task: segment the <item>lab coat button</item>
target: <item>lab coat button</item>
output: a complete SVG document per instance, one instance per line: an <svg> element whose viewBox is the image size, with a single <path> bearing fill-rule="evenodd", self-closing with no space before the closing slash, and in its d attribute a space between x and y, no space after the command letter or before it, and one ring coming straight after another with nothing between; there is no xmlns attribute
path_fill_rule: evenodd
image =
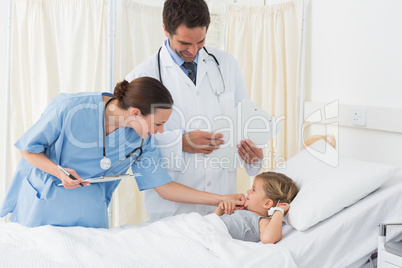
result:
<svg viewBox="0 0 402 268"><path fill-rule="evenodd" d="M211 182L210 180L207 184L207 186L211 186Z"/></svg>
<svg viewBox="0 0 402 268"><path fill-rule="evenodd" d="M199 91L196 91L196 95L199 96Z"/></svg>

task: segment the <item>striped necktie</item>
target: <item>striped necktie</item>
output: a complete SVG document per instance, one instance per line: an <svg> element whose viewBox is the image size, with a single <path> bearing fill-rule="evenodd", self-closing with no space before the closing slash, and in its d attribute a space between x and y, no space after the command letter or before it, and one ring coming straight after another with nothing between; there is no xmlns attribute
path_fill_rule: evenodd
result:
<svg viewBox="0 0 402 268"><path fill-rule="evenodd" d="M190 79L194 84L195 86L196 82L196 81L195 63L193 62L184 62L182 65L186 68L188 72L188 76Z"/></svg>

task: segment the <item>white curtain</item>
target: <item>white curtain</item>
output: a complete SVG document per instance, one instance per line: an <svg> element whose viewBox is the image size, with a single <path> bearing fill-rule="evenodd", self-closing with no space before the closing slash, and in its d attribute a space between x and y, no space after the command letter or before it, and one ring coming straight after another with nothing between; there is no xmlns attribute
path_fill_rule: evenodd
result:
<svg viewBox="0 0 402 268"><path fill-rule="evenodd" d="M123 80L127 74L145 59L157 51L165 38L162 25L162 6L150 6L138 3L131 0L122 0L117 7L116 60L116 81ZM143 192L139 191L135 180L123 180L115 192L113 200L113 212L114 216L113 225L118 226L125 224L138 224L146 221L146 215L143 196Z"/></svg>
<svg viewBox="0 0 402 268"><path fill-rule="evenodd" d="M9 142L8 140L9 153L8 178L1 178L10 182L20 157L19 152L13 145L22 134L35 123L50 100L62 92L95 91L102 91L106 89L107 69L106 23L104 13L108 2L99 0L55 0L51 1L41 0L13 0L13 4L11 74ZM4 198L2 189L0 199ZM1 188L5 184L1 180Z"/></svg>
<svg viewBox="0 0 402 268"><path fill-rule="evenodd" d="M298 84L299 74L299 59L301 39L301 5L295 1L276 1L272 4L269 0L267 5L252 7L231 5L227 7L226 18L226 50L237 59L241 68L247 89L251 100L275 117L278 122L283 125L283 129L273 141L269 143L264 153L266 158L264 162L264 167L269 170L282 162L297 153L298 132L299 96Z"/></svg>
<svg viewBox="0 0 402 268"><path fill-rule="evenodd" d="M151 6L138 3L132 0L122 0L117 2L117 16L116 51L116 80L120 81L133 69L145 59L157 51L162 44L163 40L166 38L163 31L162 12L162 6Z"/></svg>

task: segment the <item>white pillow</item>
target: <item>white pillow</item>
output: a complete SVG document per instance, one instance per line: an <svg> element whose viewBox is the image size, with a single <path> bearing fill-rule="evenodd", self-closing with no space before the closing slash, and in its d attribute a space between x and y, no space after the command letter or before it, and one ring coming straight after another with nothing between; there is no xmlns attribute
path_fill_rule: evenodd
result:
<svg viewBox="0 0 402 268"><path fill-rule="evenodd" d="M382 164L365 162L351 158L339 156L337 151L323 140L319 140L296 155L287 161L284 168L278 168L273 171L285 174L297 184L299 188L299 192L291 204L291 207L286 217L286 222L299 231L303 231L330 217L344 208L350 206L378 188L393 176L393 175L399 168Z"/></svg>

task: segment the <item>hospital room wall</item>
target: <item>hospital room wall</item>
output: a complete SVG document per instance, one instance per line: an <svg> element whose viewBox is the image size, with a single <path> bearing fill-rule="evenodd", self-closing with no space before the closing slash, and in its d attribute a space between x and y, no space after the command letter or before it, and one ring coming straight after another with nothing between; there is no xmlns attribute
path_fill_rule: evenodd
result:
<svg viewBox="0 0 402 268"><path fill-rule="evenodd" d="M330 103L338 100L341 113L345 105L367 108L367 122L373 119L368 112L374 107L402 114L402 35L400 34L402 2L398 0L386 0L382 1L370 0L311 0L307 3L306 60L306 101L321 103ZM402 166L402 128L395 132L387 132L359 127L344 126L340 125L338 129L331 126L328 131L337 135L338 146L340 153L367 161L387 163ZM310 134L325 134L325 127L321 125L310 127ZM396 120L389 122L391 126L402 119L396 116ZM382 120L387 121L387 116L394 116L388 113ZM352 118L339 118L339 121L349 120ZM352 117L350 113L343 116Z"/></svg>

